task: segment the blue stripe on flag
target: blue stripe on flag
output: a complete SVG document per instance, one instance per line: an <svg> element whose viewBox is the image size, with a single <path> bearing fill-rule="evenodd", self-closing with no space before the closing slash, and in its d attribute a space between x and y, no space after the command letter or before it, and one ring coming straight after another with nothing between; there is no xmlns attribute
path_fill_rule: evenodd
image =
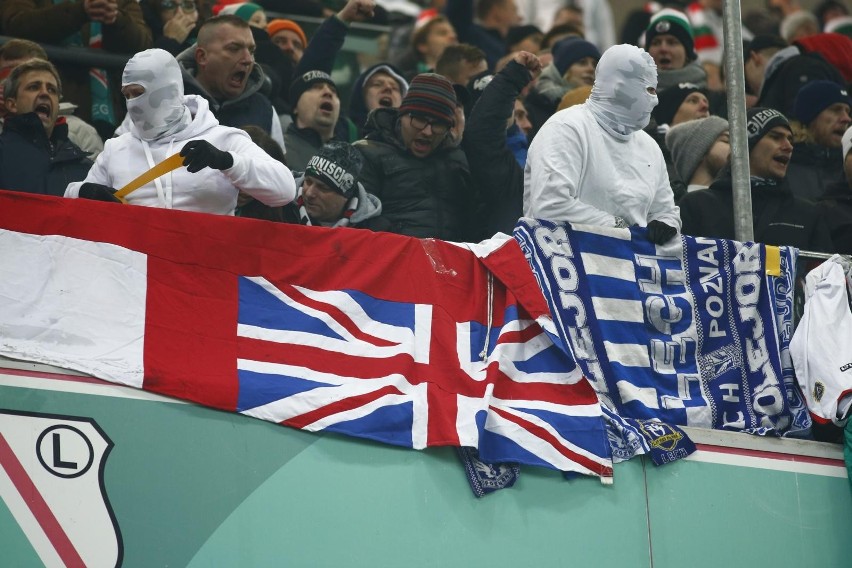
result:
<svg viewBox="0 0 852 568"><path fill-rule="evenodd" d="M413 427L413 402L405 402L399 404L384 406L377 409L367 416L347 421L338 422L324 429L324 431L330 431L342 434L365 438L405 447L413 447L412 435Z"/></svg>
<svg viewBox="0 0 852 568"><path fill-rule="evenodd" d="M415 304L410 303L396 302L385 300L380 300L361 292L354 290L344 290L364 311L371 319L385 324L410 329L413 333L415 326Z"/></svg>
<svg viewBox="0 0 852 568"><path fill-rule="evenodd" d="M279 374L266 374L243 370L238 370L238 376L239 386L237 411L240 412L276 401L292 395L322 387L331 386L327 384Z"/></svg>
<svg viewBox="0 0 852 568"><path fill-rule="evenodd" d="M289 306L271 294L258 284L244 277L239 277L239 300L238 323L269 329L291 331L309 332L323 336L342 340L343 338L322 321Z"/></svg>

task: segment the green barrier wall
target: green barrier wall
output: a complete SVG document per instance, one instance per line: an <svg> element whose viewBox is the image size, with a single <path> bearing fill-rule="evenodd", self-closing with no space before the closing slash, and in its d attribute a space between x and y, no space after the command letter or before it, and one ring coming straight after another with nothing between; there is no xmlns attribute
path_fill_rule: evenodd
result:
<svg viewBox="0 0 852 568"><path fill-rule="evenodd" d="M476 500L452 448L416 452L332 435L315 435L192 405L7 386L0 386L0 405L3 409L92 418L115 444L106 461L104 483L122 534L125 567L291 566L295 567L506 566L718 567L723 566L849 566L852 555L852 501L846 478L684 460L658 469L642 459L616 465L614 486L604 486L591 477L567 481L555 472L527 467L515 487ZM0 548L4 566L41 566L39 559L9 511L0 500Z"/></svg>

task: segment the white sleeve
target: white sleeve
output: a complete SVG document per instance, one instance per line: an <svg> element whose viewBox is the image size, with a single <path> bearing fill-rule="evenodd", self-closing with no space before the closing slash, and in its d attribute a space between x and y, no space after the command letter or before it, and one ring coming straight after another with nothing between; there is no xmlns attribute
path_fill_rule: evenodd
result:
<svg viewBox="0 0 852 568"><path fill-rule="evenodd" d="M228 136L225 147L220 149L228 151L232 155L234 162L233 166L223 172L237 188L250 195L268 206L280 206L289 203L295 198L296 187L292 172L280 162L274 159L252 141L244 132L238 131Z"/></svg>
<svg viewBox="0 0 852 568"><path fill-rule="evenodd" d="M613 215L581 201L578 197L578 187L582 180L584 172L586 149L584 134L572 125L551 121L544 125L535 138L529 150L525 171L525 183L524 216L543 219L567 221L573 223L615 227L615 219Z"/></svg>
<svg viewBox="0 0 852 568"><path fill-rule="evenodd" d="M112 179L108 172L107 165L112 147L109 140L104 146L104 151L100 153L83 181L69 183L66 188L64 196L68 198L79 198L79 188L85 183L95 183L107 186L112 187Z"/></svg>

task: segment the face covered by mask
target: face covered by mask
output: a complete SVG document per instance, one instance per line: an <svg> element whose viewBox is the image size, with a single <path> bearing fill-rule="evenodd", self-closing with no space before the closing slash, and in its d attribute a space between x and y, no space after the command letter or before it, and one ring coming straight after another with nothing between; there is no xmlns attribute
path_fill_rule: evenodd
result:
<svg viewBox="0 0 852 568"><path fill-rule="evenodd" d="M605 51L597 65L594 85L587 103L599 124L614 135L623 138L646 127L650 120L651 112L658 102L656 94L657 76L657 69L652 57L645 51L635 46L624 44L614 46Z"/></svg>
<svg viewBox="0 0 852 568"><path fill-rule="evenodd" d="M122 88L133 84L142 86L145 90L143 94L127 100L128 113L133 124L131 131L143 140L150 141L177 133L190 123L191 115L184 103L183 80L178 62L172 55L161 49L148 49L133 56L126 65L122 75Z"/></svg>

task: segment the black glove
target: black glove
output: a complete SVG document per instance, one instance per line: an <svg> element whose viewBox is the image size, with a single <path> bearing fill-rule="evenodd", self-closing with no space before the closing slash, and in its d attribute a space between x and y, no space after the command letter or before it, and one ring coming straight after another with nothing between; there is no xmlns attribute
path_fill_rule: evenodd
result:
<svg viewBox="0 0 852 568"><path fill-rule="evenodd" d="M648 223L647 227L648 231L647 236L648 240L658 245L662 245L672 239L677 233L677 229L657 220L653 220Z"/></svg>
<svg viewBox="0 0 852 568"><path fill-rule="evenodd" d="M88 182L81 185L79 191L79 197L82 198L110 202L122 203L120 199L114 196L116 189L105 185Z"/></svg>
<svg viewBox="0 0 852 568"><path fill-rule="evenodd" d="M230 153L218 149L205 140L193 140L186 143L181 150L180 156L184 157L183 164L191 174L199 171L206 167L210 167L214 169L221 170L230 169L233 165L233 158Z"/></svg>

